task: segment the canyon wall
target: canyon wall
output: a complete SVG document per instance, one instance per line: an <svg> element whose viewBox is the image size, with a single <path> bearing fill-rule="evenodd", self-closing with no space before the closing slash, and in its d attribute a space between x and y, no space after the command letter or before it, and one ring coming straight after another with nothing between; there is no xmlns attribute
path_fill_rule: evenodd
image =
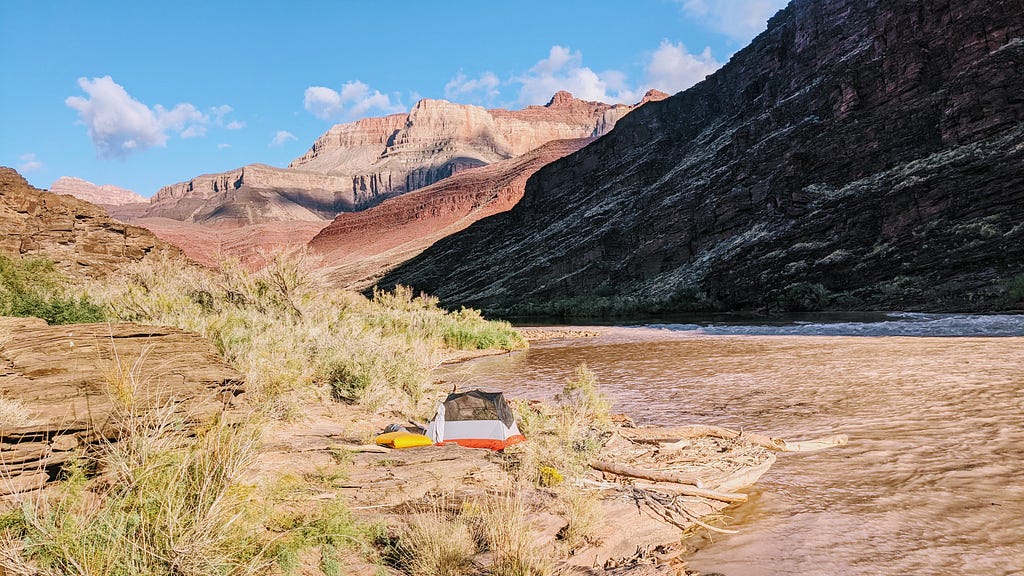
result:
<svg viewBox="0 0 1024 576"><path fill-rule="evenodd" d="M993 309L1008 305L1007 286L1024 271L1024 2L1019 0L833 1L796 0L769 21L768 29L704 82L665 100L648 104L623 118L609 134L579 152L548 165L532 177L518 206L443 240L384 278L383 287L401 283L436 294L448 305L471 305L506 311L556 311L591 305L650 311L801 307L808 298L812 307L943 310Z"/></svg>

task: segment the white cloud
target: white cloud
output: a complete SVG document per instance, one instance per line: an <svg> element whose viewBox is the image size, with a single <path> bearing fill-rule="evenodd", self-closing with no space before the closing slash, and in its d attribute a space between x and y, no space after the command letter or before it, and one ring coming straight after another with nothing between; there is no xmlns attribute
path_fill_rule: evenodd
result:
<svg viewBox="0 0 1024 576"><path fill-rule="evenodd" d="M233 107L227 104L210 108L210 113L214 118L213 123L220 127L223 127L228 130L238 130L246 127L245 121L229 120L226 117L234 111Z"/></svg>
<svg viewBox="0 0 1024 576"><path fill-rule="evenodd" d="M128 94L122 86L114 82L109 75L98 78L79 78L78 85L89 97L76 96L68 97L65 101L66 105L78 112L80 120L87 128L96 148L98 156L102 158L124 157L131 153L149 148L166 146L169 131L177 132L183 138L202 136L209 119L191 104L178 104L169 110L159 105L150 108Z"/></svg>
<svg viewBox="0 0 1024 576"><path fill-rule="evenodd" d="M597 72L583 65L583 57L580 51L557 45L550 49L548 57L539 61L526 74L512 78L512 82L520 84L519 99L521 104L542 104L547 102L556 91L563 90L572 93L576 98L613 103L636 103L648 89L655 88L672 94L688 88L719 68L721 64L713 56L709 47L698 54L691 54L683 44L663 40L658 48L650 54L645 65L643 81L633 84L624 72L617 70Z"/></svg>
<svg viewBox="0 0 1024 576"><path fill-rule="evenodd" d="M283 130L278 130L269 145L270 146L274 147L283 145L289 141L294 141L298 138L293 134L287 131Z"/></svg>
<svg viewBox="0 0 1024 576"><path fill-rule="evenodd" d="M219 150L223 150L231 147L231 145L226 143L221 143L216 145Z"/></svg>
<svg viewBox="0 0 1024 576"><path fill-rule="evenodd" d="M547 102L556 91L567 90L579 99L601 101L610 103L633 102L639 98L637 92L628 88L625 81L626 75L620 71L612 70L598 73L582 65L582 54L567 47L555 45L550 49L548 57L537 62L526 74L513 78L513 82L520 84L519 101L523 104L542 104Z"/></svg>
<svg viewBox="0 0 1024 576"><path fill-rule="evenodd" d="M304 108L318 118L326 120L333 120L345 116L352 118L365 116L370 110L378 110L387 114L403 111L404 107L400 102L392 103L391 97L376 90L371 90L369 86L356 80L344 83L340 92L321 86L311 86L306 89L304 95Z"/></svg>
<svg viewBox="0 0 1024 576"><path fill-rule="evenodd" d="M449 99L454 99L465 96L471 97L475 94L479 94L484 101L491 101L499 95L498 85L500 85L500 81L496 75L490 71L484 72L479 78L469 78L461 71L445 85L444 90L445 97Z"/></svg>
<svg viewBox="0 0 1024 576"><path fill-rule="evenodd" d="M318 86L312 86L305 89L304 102L305 109L317 117L323 119L330 119L340 115L343 109L340 94L334 90L326 87Z"/></svg>
<svg viewBox="0 0 1024 576"><path fill-rule="evenodd" d="M30 172L42 169L44 165L37 157L35 153L27 153L22 155L18 158L22 161L18 168L19 172L24 173Z"/></svg>
<svg viewBox="0 0 1024 576"><path fill-rule="evenodd" d="M739 42L746 43L765 30L768 19L787 4L789 0L675 0L681 4L685 13L707 25L713 29L730 37Z"/></svg>
<svg viewBox="0 0 1024 576"><path fill-rule="evenodd" d="M209 110L219 124L226 115L231 113L234 110L232 106L226 104L219 106L213 107Z"/></svg>
<svg viewBox="0 0 1024 576"><path fill-rule="evenodd" d="M201 125L194 124L189 126L183 130L179 134L182 139L185 139L197 137L201 137L206 135L206 127Z"/></svg>
<svg viewBox="0 0 1024 576"><path fill-rule="evenodd" d="M701 81L716 70L721 67L722 63L718 62L712 55L710 47L706 47L700 54L690 54L682 43L674 44L667 39L662 41L659 47L652 55L646 67L647 86L672 94L686 89Z"/></svg>

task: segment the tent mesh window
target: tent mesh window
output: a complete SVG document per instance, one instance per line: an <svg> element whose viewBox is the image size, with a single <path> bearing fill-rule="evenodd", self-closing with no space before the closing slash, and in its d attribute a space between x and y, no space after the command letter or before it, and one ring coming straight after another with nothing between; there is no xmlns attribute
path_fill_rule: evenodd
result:
<svg viewBox="0 0 1024 576"><path fill-rule="evenodd" d="M514 417L502 393L489 393L476 390L464 393L450 394L444 402L445 412L445 420L452 421L483 420L499 420L507 426L511 426L514 422Z"/></svg>

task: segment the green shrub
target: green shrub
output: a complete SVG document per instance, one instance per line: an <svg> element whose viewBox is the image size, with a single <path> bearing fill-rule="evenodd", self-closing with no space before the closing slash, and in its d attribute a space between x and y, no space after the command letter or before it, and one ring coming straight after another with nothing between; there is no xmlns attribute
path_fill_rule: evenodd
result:
<svg viewBox="0 0 1024 576"><path fill-rule="evenodd" d="M821 284L815 283L801 282L788 285L783 291L778 301L779 306L788 312L804 312L825 310L829 303L829 292Z"/></svg>
<svg viewBox="0 0 1024 576"><path fill-rule="evenodd" d="M449 347L457 349L488 349L495 348L509 350L524 348L526 344L521 335L513 329L509 323L501 321L486 321L478 310L463 308L459 312L446 315L443 323L442 336L444 344Z"/></svg>
<svg viewBox="0 0 1024 576"><path fill-rule="evenodd" d="M1014 275L1007 283L1006 292L1010 304L1024 304L1024 273Z"/></svg>
<svg viewBox="0 0 1024 576"><path fill-rule="evenodd" d="M52 262L42 259L15 260L0 255L0 315L41 318L49 324L66 324L96 322L103 321L105 317L103 308L92 302L84 295L76 297L67 294L67 282L55 268Z"/></svg>

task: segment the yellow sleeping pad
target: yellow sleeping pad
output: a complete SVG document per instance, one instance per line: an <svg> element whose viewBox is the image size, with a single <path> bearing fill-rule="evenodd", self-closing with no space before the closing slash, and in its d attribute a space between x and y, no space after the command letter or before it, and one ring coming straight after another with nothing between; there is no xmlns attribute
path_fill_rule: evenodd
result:
<svg viewBox="0 0 1024 576"><path fill-rule="evenodd" d="M432 445L435 443L428 437L421 434L417 434L406 431L397 431L378 435L375 440L376 444L387 446L398 449Z"/></svg>

